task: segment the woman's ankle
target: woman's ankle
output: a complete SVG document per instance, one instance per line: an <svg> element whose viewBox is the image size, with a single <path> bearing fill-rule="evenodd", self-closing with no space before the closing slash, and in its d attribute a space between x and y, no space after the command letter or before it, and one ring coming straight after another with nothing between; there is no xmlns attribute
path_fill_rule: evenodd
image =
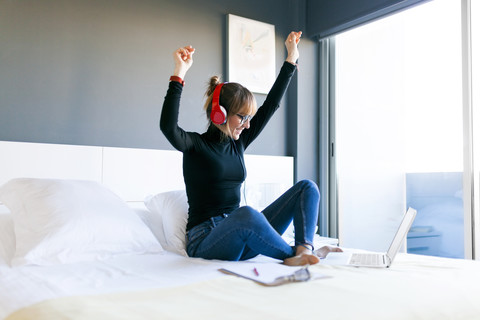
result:
<svg viewBox="0 0 480 320"><path fill-rule="evenodd" d="M319 258L317 256L313 255L310 253L302 253L304 254L300 254L293 257L288 258L284 260L283 259L283 264L290 266L298 266L311 265L315 264L319 262Z"/></svg>
<svg viewBox="0 0 480 320"><path fill-rule="evenodd" d="M302 244L297 244L296 247L296 254L297 256L303 254L307 253L309 254L313 254L314 249L313 245L312 245L308 243L304 243Z"/></svg>

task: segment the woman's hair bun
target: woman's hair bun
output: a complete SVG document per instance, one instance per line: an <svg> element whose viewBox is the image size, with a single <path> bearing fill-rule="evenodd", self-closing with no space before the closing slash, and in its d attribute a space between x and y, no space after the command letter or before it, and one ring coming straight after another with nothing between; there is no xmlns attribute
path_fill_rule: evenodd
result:
<svg viewBox="0 0 480 320"><path fill-rule="evenodd" d="M206 93L206 96L210 96L214 91L216 86L221 83L220 80L219 76L212 76L209 81L208 86Z"/></svg>

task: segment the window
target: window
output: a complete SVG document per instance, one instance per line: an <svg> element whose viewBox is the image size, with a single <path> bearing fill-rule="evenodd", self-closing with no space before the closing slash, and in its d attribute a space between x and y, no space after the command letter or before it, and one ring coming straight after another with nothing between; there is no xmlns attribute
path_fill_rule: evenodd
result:
<svg viewBox="0 0 480 320"><path fill-rule="evenodd" d="M408 251L414 253L460 258L464 257L464 208L463 204L464 150L464 127L462 89L462 47L461 0L435 0L335 36L335 142L339 239L342 246L382 251L387 249L402 215L408 206L416 207L418 214L407 240Z"/></svg>

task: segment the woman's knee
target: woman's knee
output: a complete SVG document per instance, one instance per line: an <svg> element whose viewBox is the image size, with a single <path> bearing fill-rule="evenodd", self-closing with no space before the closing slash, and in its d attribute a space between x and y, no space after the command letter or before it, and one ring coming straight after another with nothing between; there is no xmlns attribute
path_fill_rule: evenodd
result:
<svg viewBox="0 0 480 320"><path fill-rule="evenodd" d="M316 183L311 180L307 179L305 179L298 182L296 183L300 185L303 190L307 190L310 192L311 192L319 198L320 198L320 194L319 189Z"/></svg>
<svg viewBox="0 0 480 320"><path fill-rule="evenodd" d="M255 222L266 220L265 216L262 213L255 209L249 206L244 206L235 210L234 214L230 215L230 217L238 221L235 222L241 223L245 223L249 225L254 224L255 224Z"/></svg>

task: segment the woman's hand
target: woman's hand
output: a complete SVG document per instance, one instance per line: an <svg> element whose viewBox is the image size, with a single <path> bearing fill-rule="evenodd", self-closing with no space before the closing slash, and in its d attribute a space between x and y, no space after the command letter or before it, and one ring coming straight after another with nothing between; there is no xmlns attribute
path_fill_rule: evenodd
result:
<svg viewBox="0 0 480 320"><path fill-rule="evenodd" d="M299 32L292 31L288 36L285 42L286 50L287 48L287 57L286 61L295 65L297 61L299 56L298 45L299 42L302 34L302 31L297 31Z"/></svg>
<svg viewBox="0 0 480 320"><path fill-rule="evenodd" d="M193 59L192 57L195 50L192 46L186 46L178 49L173 53L174 63L175 63L175 67L173 75L182 78L183 80L186 74L186 73L193 63Z"/></svg>

